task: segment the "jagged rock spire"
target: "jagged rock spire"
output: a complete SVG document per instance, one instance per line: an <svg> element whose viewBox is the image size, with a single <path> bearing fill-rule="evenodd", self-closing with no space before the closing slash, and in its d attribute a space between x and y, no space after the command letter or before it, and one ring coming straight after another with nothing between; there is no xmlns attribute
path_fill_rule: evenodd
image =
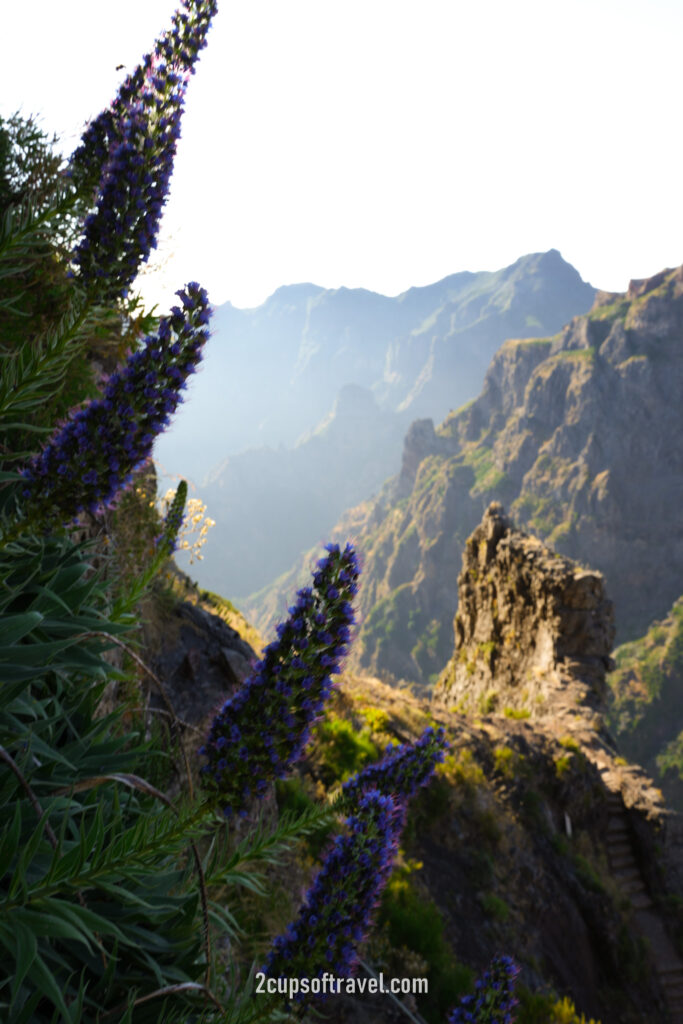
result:
<svg viewBox="0 0 683 1024"><path fill-rule="evenodd" d="M582 707L592 712L604 710L606 691L605 673L610 666L610 653L614 637L613 607L606 595L603 576L551 551L537 539L515 528L498 502L490 504L481 522L468 539L459 579L459 605L455 620L455 653L439 679L434 696L440 701L489 711L506 707L526 710L534 717Z"/></svg>

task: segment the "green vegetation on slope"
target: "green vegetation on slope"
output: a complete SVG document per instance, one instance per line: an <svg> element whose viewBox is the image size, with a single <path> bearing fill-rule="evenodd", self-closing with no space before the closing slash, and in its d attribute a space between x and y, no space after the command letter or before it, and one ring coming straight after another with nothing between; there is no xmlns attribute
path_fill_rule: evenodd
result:
<svg viewBox="0 0 683 1024"><path fill-rule="evenodd" d="M643 637L623 645L615 651L615 669L608 678L612 695L609 723L625 753L633 760L644 765L658 782L671 805L683 812L683 713L680 709L683 690L683 597L674 604L666 619L653 624Z"/></svg>

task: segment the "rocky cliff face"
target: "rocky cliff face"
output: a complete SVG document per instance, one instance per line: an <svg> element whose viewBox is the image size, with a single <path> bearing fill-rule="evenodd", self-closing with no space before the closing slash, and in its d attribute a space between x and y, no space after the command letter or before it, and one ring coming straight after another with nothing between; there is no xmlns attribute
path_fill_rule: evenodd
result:
<svg viewBox="0 0 683 1024"><path fill-rule="evenodd" d="M355 656L357 665L381 675L427 684L434 681L451 653L451 623L464 544L491 500L502 500L518 520L563 554L593 566L604 574L615 608L618 640L643 634L653 619L663 617L679 594L683 568L683 445L683 402L683 271L682 267L633 284L626 295L599 294L591 313L574 319L556 337L506 342L492 360L480 398L449 416L436 431L426 421L412 427L406 443L402 471L377 497L341 521L334 537L353 534L366 559L361 600L363 622ZM251 613L264 631L270 625L268 608L254 607Z"/></svg>
<svg viewBox="0 0 683 1024"><path fill-rule="evenodd" d="M607 599L601 574L580 567L545 547L538 539L513 528L501 505L493 502L466 543L462 569L458 579L459 602L454 624L455 650L435 689L435 699L472 711L508 708L531 717L558 717L561 709L574 717L591 713L599 728L607 697L606 672L610 665L614 631L612 602Z"/></svg>
<svg viewBox="0 0 683 1024"><path fill-rule="evenodd" d="M634 760L642 763L662 788L668 803L683 813L683 597L677 600L665 618L654 623L644 636L621 646L615 651L615 669L608 677L611 698L608 711L609 726L625 753Z"/></svg>

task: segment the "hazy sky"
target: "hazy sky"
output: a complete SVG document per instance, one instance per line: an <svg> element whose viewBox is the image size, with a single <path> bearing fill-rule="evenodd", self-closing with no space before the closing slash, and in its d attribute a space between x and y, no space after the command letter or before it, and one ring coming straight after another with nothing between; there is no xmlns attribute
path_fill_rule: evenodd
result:
<svg viewBox="0 0 683 1024"><path fill-rule="evenodd" d="M190 90L164 231L167 262L159 283L144 285L157 298L165 278L174 288L195 277L208 288L213 301L255 306L280 285L308 280L327 287L362 286L391 295L460 270L498 269L525 253L556 247L594 286L623 291L630 279L683 263L682 155L680 112L683 5L679 0L295 0L223 0ZM177 0L33 0L29 6L0 0L0 114L41 112L43 127L60 132L66 152L72 150L84 121L110 102L123 75L117 63L130 70L168 22Z"/></svg>

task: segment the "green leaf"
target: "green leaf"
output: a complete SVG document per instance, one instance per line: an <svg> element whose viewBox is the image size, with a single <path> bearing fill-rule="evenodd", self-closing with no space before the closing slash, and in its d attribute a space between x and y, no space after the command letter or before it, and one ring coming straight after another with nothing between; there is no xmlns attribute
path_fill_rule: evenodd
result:
<svg viewBox="0 0 683 1024"><path fill-rule="evenodd" d="M23 981L31 967L37 955L37 941L35 932L23 923L17 920L16 915L12 915L12 927L16 941L16 955L14 975L12 983L11 997L13 1003Z"/></svg>
<svg viewBox="0 0 683 1024"><path fill-rule="evenodd" d="M28 975L39 990L48 999L59 1009L68 1022L72 1020L69 1010L64 1001L60 985L39 955L36 955L30 966Z"/></svg>
<svg viewBox="0 0 683 1024"><path fill-rule="evenodd" d="M95 936L87 929L83 928L77 918L73 918L68 912L70 908L62 901L46 899L35 905L40 909L33 910L26 908L15 908L11 911L10 918L13 928L25 928L40 937L63 938L70 939L83 943L91 950L91 942L95 940Z"/></svg>
<svg viewBox="0 0 683 1024"><path fill-rule="evenodd" d="M32 611L21 614L8 616L0 621L0 645L8 645L13 644L18 640L30 633L34 628L42 622L43 616L40 612ZM3 656L0 652L0 658Z"/></svg>
<svg viewBox="0 0 683 1024"><path fill-rule="evenodd" d="M7 873L16 854L19 844L21 833L21 823L22 819L21 810L21 802L17 801L15 807L15 811L11 825L4 830L0 843L0 880Z"/></svg>
<svg viewBox="0 0 683 1024"><path fill-rule="evenodd" d="M83 935L90 935L93 939L98 935L111 935L116 937L120 943L129 944L129 941L122 931L111 919L93 911L89 907L76 902L71 903L62 899L50 898L47 900L41 901L57 909L62 917L71 921L76 927L80 928Z"/></svg>

